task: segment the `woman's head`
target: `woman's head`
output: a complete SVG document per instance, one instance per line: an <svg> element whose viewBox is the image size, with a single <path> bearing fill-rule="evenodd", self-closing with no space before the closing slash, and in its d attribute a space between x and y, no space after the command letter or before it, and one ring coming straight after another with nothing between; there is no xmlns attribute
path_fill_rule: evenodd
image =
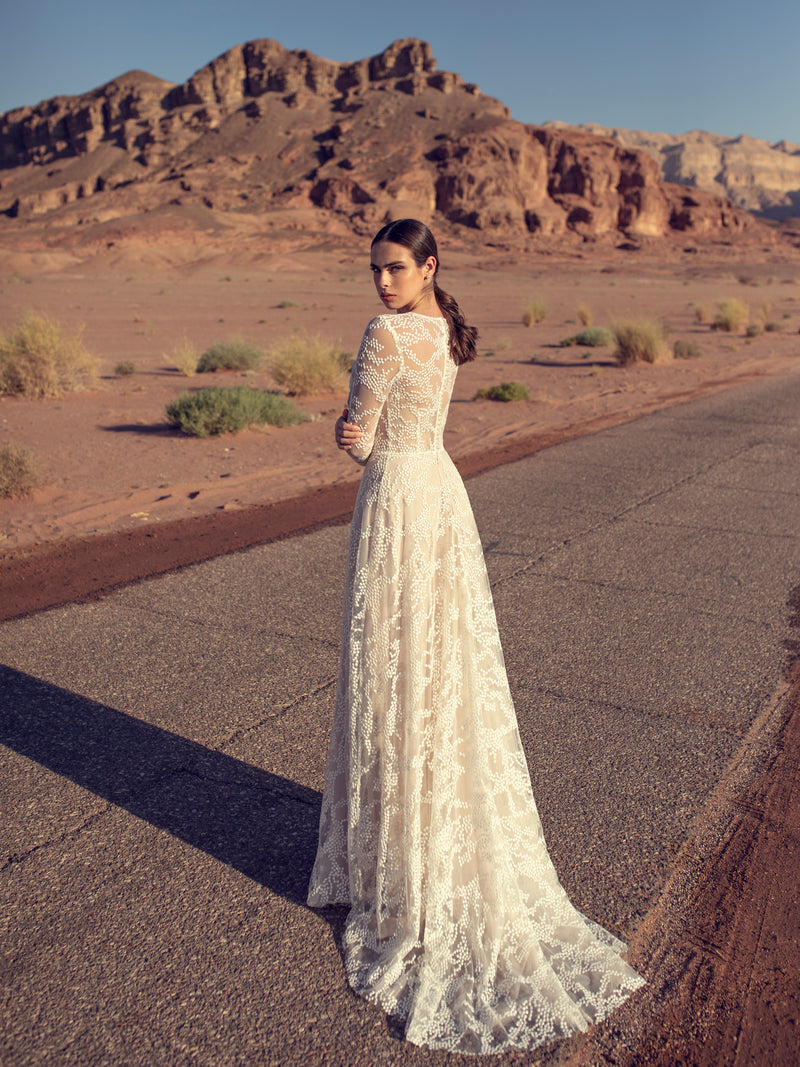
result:
<svg viewBox="0 0 800 1067"><path fill-rule="evenodd" d="M371 270L377 293L386 308L399 313L413 312L438 318L440 312L436 298L434 277L438 264L436 257L426 253L427 248L436 243L425 226L413 220L400 220L399 224L395 223L383 228L373 241L371 247ZM418 239L415 227L422 227L430 240Z"/></svg>
<svg viewBox="0 0 800 1067"><path fill-rule="evenodd" d="M386 306L401 312L417 310L428 315L427 307L438 308L450 326L450 350L453 360L458 364L475 359L476 328L467 325L456 301L438 286L436 279L439 267L438 248L434 237L427 225L416 219L399 219L386 224L374 237L372 243L372 269L377 291Z"/></svg>

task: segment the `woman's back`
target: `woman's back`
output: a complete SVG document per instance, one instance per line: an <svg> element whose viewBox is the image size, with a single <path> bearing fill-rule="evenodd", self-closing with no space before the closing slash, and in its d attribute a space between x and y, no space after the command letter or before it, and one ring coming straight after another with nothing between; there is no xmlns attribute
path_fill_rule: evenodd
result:
<svg viewBox="0 0 800 1067"><path fill-rule="evenodd" d="M442 447L443 430L457 370L449 352L449 329L446 319L409 313L398 315L381 315L371 321L365 334L350 400L351 417L364 431L364 440L350 454L363 463L370 454L431 452Z"/></svg>

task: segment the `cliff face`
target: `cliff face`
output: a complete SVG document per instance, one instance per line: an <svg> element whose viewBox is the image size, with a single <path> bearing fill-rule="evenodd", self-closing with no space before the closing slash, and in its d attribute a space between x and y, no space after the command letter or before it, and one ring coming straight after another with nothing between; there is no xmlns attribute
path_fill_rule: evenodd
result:
<svg viewBox="0 0 800 1067"><path fill-rule="evenodd" d="M697 130L681 136L590 125L578 127L583 131L602 136L611 136L627 147L645 151L656 160L661 180L694 187L718 197L730 199L737 206L773 219L800 216L800 146L783 141L773 144L744 135L732 138ZM553 123L547 127L562 128L562 124Z"/></svg>
<svg viewBox="0 0 800 1067"><path fill-rule="evenodd" d="M486 240L535 235L592 239L604 235L661 237L678 230L714 238L739 234L757 225L748 214L713 196L663 183L653 156L607 137L569 128L537 128L510 120L508 109L453 73L438 72L429 44L409 38L396 42L379 55L353 63L339 64L302 51L289 52L272 40L257 40L230 50L178 86L135 70L85 95L57 98L0 116L0 210L11 219L66 225L127 217L170 204L198 203L227 212L261 213L301 209L364 233L389 218L409 213L463 227Z"/></svg>

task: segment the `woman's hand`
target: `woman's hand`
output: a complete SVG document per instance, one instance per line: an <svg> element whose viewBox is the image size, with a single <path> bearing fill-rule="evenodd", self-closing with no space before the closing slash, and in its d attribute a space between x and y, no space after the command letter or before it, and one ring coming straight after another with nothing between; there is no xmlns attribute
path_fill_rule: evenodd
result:
<svg viewBox="0 0 800 1067"><path fill-rule="evenodd" d="M363 435L362 432L358 426L347 421L349 413L346 407L335 423L335 437L337 446L341 450L350 450L351 447L359 442Z"/></svg>

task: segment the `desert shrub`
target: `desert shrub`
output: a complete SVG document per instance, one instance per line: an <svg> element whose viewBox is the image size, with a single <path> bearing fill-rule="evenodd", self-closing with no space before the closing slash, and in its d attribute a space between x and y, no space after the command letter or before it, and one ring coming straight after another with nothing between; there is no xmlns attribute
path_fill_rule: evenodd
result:
<svg viewBox="0 0 800 1067"><path fill-rule="evenodd" d="M529 394L527 388L522 383L514 382L504 382L499 385L482 388L476 394L476 399L489 399L503 402L524 401L529 399Z"/></svg>
<svg viewBox="0 0 800 1067"><path fill-rule="evenodd" d="M758 317L761 322L766 323L772 310L772 306L770 302L765 302L758 308Z"/></svg>
<svg viewBox="0 0 800 1067"><path fill-rule="evenodd" d="M185 337L174 346L171 354L164 357L171 360L177 370L178 370L185 376L193 376L197 371L199 353L193 344Z"/></svg>
<svg viewBox="0 0 800 1067"><path fill-rule="evenodd" d="M66 392L90 388L96 380L97 362L83 346L80 329L74 336L66 336L58 323L45 314L30 312L25 315L17 326L0 335L0 395L12 394L30 397L56 397Z"/></svg>
<svg viewBox="0 0 800 1067"><path fill-rule="evenodd" d="M590 327L579 332L575 338L575 343L582 346L591 347L596 347L609 346L615 344L615 334L610 330L599 327Z"/></svg>
<svg viewBox="0 0 800 1067"><path fill-rule="evenodd" d="M0 498L8 498L27 495L39 483L32 455L29 450L7 443L0 446Z"/></svg>
<svg viewBox="0 0 800 1067"><path fill-rule="evenodd" d="M717 306L717 312L712 325L714 329L726 332L740 332L746 327L749 317L749 306L737 298L731 298L719 302Z"/></svg>
<svg viewBox="0 0 800 1067"><path fill-rule="evenodd" d="M263 354L261 350L249 344L240 338L234 338L228 341L217 342L204 351L199 358L196 369L198 373L209 373L221 370L241 371L258 369L263 361Z"/></svg>
<svg viewBox="0 0 800 1067"><path fill-rule="evenodd" d="M271 350L270 371L274 379L290 396L306 396L320 393L344 391L347 386L347 377L353 357L337 345L317 335L298 333L283 339Z"/></svg>
<svg viewBox="0 0 800 1067"><path fill-rule="evenodd" d="M696 321L701 324L710 323L712 316L710 307L706 304L694 304L693 307Z"/></svg>
<svg viewBox="0 0 800 1067"><path fill-rule="evenodd" d="M178 399L167 405L166 412L167 420L187 434L204 437L214 434L236 433L250 426L267 424L282 427L306 421L307 417L295 407L293 403L284 396L264 390L255 390L245 386L223 388L213 387L201 389L193 393L184 392Z"/></svg>
<svg viewBox="0 0 800 1067"><path fill-rule="evenodd" d="M283 309L294 308L299 306L297 302L287 299L281 300L277 306L279 309Z"/></svg>
<svg viewBox="0 0 800 1067"><path fill-rule="evenodd" d="M753 338L757 336L762 332L763 328L760 323L753 323L746 327L745 336L748 338Z"/></svg>
<svg viewBox="0 0 800 1067"><path fill-rule="evenodd" d="M587 327L591 325L592 317L592 310L586 303L582 303L577 306L576 312L577 318L584 327Z"/></svg>
<svg viewBox="0 0 800 1067"><path fill-rule="evenodd" d="M543 322L546 318L548 313L547 305L540 298L529 302L523 310L522 319L523 324L527 327Z"/></svg>
<svg viewBox="0 0 800 1067"><path fill-rule="evenodd" d="M701 354L699 349L694 343L681 340L676 340L673 345L673 355L675 359L689 359L698 358Z"/></svg>
<svg viewBox="0 0 800 1067"><path fill-rule="evenodd" d="M133 375L136 371L135 365L130 361L122 361L115 366L114 370L114 374L120 377L125 377Z"/></svg>
<svg viewBox="0 0 800 1067"><path fill-rule="evenodd" d="M783 329L783 324L777 321L770 320L764 323L764 330L767 332L778 332Z"/></svg>
<svg viewBox="0 0 800 1067"><path fill-rule="evenodd" d="M614 325L613 330L617 347L613 356L621 366L637 362L655 363L669 357L669 350L666 345L664 327L659 323L644 320L640 321L621 322Z"/></svg>

